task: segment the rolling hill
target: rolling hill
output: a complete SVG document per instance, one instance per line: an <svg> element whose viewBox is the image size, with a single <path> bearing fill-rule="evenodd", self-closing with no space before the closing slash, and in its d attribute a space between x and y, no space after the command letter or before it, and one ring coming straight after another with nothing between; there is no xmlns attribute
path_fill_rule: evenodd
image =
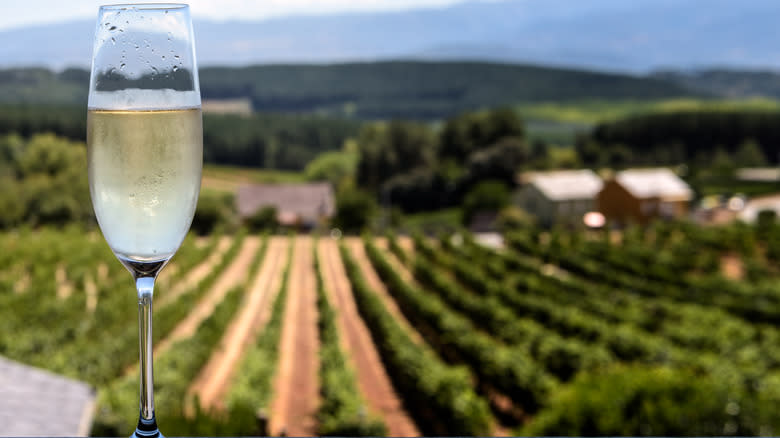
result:
<svg viewBox="0 0 780 438"><path fill-rule="evenodd" d="M245 97L251 98L255 111L314 113L361 118L393 118L436 119L467 110L526 102L561 101L588 99L656 99L706 94L688 91L678 84L666 80L631 75L534 66L477 62L437 62L390 61L371 63L352 63L325 65L262 65L247 67L209 67L200 69L201 92L205 99ZM72 68L56 74L44 68L0 70L0 103L44 103L85 104L88 85L88 71Z"/></svg>

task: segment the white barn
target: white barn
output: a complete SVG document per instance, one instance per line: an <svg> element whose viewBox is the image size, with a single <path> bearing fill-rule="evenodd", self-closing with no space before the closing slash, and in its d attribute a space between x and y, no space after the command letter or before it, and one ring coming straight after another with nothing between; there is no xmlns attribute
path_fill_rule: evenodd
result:
<svg viewBox="0 0 780 438"><path fill-rule="evenodd" d="M596 210L596 197L603 187L603 181L596 173L588 169L580 170L564 170L527 173L521 176L521 186L514 194L514 204L531 214L535 215L542 225L550 225L558 223L581 224L584 213Z"/></svg>

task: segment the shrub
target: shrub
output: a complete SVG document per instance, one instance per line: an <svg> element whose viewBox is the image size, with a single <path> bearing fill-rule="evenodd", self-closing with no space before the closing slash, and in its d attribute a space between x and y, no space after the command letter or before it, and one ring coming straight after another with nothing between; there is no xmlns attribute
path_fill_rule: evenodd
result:
<svg viewBox="0 0 780 438"><path fill-rule="evenodd" d="M760 432L755 403L741 392L719 379L705 375L699 375L680 369L617 366L596 374L581 374L571 385L554 396L549 408L543 411L521 431L520 435L637 436L671 436L754 435Z"/></svg>
<svg viewBox="0 0 780 438"><path fill-rule="evenodd" d="M200 235L208 235L218 226L227 224L232 221L234 213L233 194L220 193L207 191L202 191L199 197L197 206L191 227L193 231Z"/></svg>
<svg viewBox="0 0 780 438"><path fill-rule="evenodd" d="M334 218L334 225L340 228L345 232L359 232L370 224L376 210L376 204L373 198L366 193L360 190L352 188L345 188L338 193L336 201L336 214Z"/></svg>
<svg viewBox="0 0 780 438"><path fill-rule="evenodd" d="M510 197L508 188L505 184L499 181L485 181L476 185L465 197L463 203L463 224L468 225L476 214L482 212L497 212L507 205Z"/></svg>
<svg viewBox="0 0 780 438"><path fill-rule="evenodd" d="M255 214L246 219L246 223L249 228L256 231L261 230L273 230L278 226L277 215L277 209L272 206L265 206L257 211Z"/></svg>

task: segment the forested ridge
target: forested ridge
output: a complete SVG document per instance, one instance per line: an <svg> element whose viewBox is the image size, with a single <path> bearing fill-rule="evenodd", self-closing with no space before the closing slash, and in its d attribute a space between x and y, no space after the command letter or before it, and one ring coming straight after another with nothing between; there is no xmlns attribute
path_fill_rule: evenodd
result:
<svg viewBox="0 0 780 438"><path fill-rule="evenodd" d="M708 94L701 92L692 92L668 80L620 74L527 65L472 62L387 61L383 62L316 65L260 65L245 67L204 67L199 69L201 91L204 99L249 98L255 110L262 111L309 113L313 112L366 119L387 118L435 119L454 115L467 110L511 104L523 101L555 101L593 98L616 99L655 99ZM0 70L0 103L36 103L85 104L89 71L73 68L57 73L41 68Z"/></svg>

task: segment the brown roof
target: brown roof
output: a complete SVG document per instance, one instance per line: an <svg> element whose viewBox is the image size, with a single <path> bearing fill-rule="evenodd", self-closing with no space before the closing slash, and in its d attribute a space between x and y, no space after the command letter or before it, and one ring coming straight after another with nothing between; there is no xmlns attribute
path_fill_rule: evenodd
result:
<svg viewBox="0 0 780 438"><path fill-rule="evenodd" d="M323 217L332 217L335 211L335 203L333 189L329 183L304 183L302 184L258 184L239 187L236 199L239 215L245 218L254 214L263 207L271 206L276 207L279 217L288 217L294 215L304 222L314 222Z"/></svg>
<svg viewBox="0 0 780 438"><path fill-rule="evenodd" d="M0 434L4 436L86 436L90 431L94 407L95 394L89 385L54 374L50 372L25 365L0 357L0 423L2 427Z"/></svg>

